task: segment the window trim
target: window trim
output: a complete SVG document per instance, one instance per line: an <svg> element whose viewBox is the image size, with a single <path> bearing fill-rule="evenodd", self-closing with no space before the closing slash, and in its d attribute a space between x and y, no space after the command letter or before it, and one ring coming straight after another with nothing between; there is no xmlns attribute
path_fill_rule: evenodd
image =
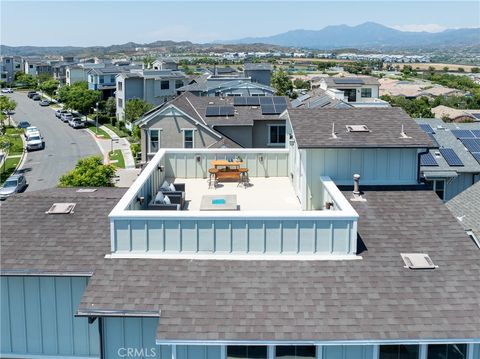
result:
<svg viewBox="0 0 480 359"><path fill-rule="evenodd" d="M154 154L158 152L152 152L151 149L151 132L153 131L157 131L158 133L158 149L160 149L161 139L161 134L162 128L150 128L146 131L148 132L147 145L147 154Z"/></svg>
<svg viewBox="0 0 480 359"><path fill-rule="evenodd" d="M160 90L170 90L170 81L168 80L161 80L160 83ZM163 88L163 84L165 83L168 83L168 87L167 88Z"/></svg>
<svg viewBox="0 0 480 359"><path fill-rule="evenodd" d="M192 131L192 147L190 148L195 148L195 133L196 129L194 128L182 128L181 131L182 131L183 143L183 148L188 148L190 147L185 147L186 140L185 137L186 131Z"/></svg>
<svg viewBox="0 0 480 359"><path fill-rule="evenodd" d="M373 89L370 87L364 87L366 88L361 88L360 97L363 98L372 98L373 94ZM363 93L364 90L370 90L370 96L364 96Z"/></svg>
<svg viewBox="0 0 480 359"><path fill-rule="evenodd" d="M285 145L287 141L286 124L285 125L281 124L269 124L267 125L268 129L268 134L267 145L273 147L285 147ZM271 128L274 127L284 127L285 129L285 142L282 143L278 142L277 143L271 142Z"/></svg>

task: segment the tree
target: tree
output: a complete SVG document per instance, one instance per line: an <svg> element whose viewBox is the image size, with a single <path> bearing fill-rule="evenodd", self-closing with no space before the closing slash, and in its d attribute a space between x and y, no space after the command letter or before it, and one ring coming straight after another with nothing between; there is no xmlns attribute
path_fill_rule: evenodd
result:
<svg viewBox="0 0 480 359"><path fill-rule="evenodd" d="M15 109L17 105L16 101L7 97L7 96L2 95L1 97L0 95L0 111L3 116L4 111L7 113L8 117L8 122L10 125L10 112L15 110ZM2 124L3 122L3 117L2 119Z"/></svg>
<svg viewBox="0 0 480 359"><path fill-rule="evenodd" d="M40 83L39 88L40 90L46 93L50 96L52 96L58 88L59 84L59 81L51 79Z"/></svg>
<svg viewBox="0 0 480 359"><path fill-rule="evenodd" d="M472 67L471 70L472 73L478 73L480 72L480 68L478 67Z"/></svg>
<svg viewBox="0 0 480 359"><path fill-rule="evenodd" d="M458 67L457 71L459 72L463 72L461 73L465 72L465 69L462 67Z"/></svg>
<svg viewBox="0 0 480 359"><path fill-rule="evenodd" d="M109 97L105 103L104 109L106 114L110 117L111 117L115 116L116 112L116 101L114 97Z"/></svg>
<svg viewBox="0 0 480 359"><path fill-rule="evenodd" d="M85 115L90 114L96 103L100 101L101 97L101 92L93 90L89 90L86 82L80 82L73 85L62 87L58 92L59 100L64 103L64 108L75 110Z"/></svg>
<svg viewBox="0 0 480 359"><path fill-rule="evenodd" d="M149 69L151 69L153 66L154 61L155 63L155 57L151 56L153 55L147 54L143 59L144 68Z"/></svg>
<svg viewBox="0 0 480 359"><path fill-rule="evenodd" d="M104 165L100 156L93 156L78 160L77 166L73 170L62 176L61 176L59 184L62 187L112 187L113 183L112 179L115 174L115 168L111 165Z"/></svg>
<svg viewBox="0 0 480 359"><path fill-rule="evenodd" d="M29 88L36 88L37 84L37 81L35 77L29 74L26 74L21 72L17 72L15 75L15 81L17 85L22 85Z"/></svg>
<svg viewBox="0 0 480 359"><path fill-rule="evenodd" d="M444 68L443 66L443 70L444 72L448 72L449 71L449 67L447 66L445 66Z"/></svg>
<svg viewBox="0 0 480 359"><path fill-rule="evenodd" d="M40 84L45 82L48 81L53 80L53 78L50 74L46 73L39 73L36 78L37 80Z"/></svg>
<svg viewBox="0 0 480 359"><path fill-rule="evenodd" d="M274 72L272 77L271 84L276 90L276 94L280 96L285 96L290 94L293 89L293 85L287 73L282 69L278 70L278 71Z"/></svg>
<svg viewBox="0 0 480 359"><path fill-rule="evenodd" d="M308 81L300 79L296 79L293 81L293 85L294 85L296 89L303 89L310 90L311 86L311 85L310 81Z"/></svg>
<svg viewBox="0 0 480 359"><path fill-rule="evenodd" d="M133 122L140 118L143 114L153 108L153 105L150 104L141 99L137 98L132 98L134 99L131 99L126 102L124 112L125 110L125 117L128 122Z"/></svg>

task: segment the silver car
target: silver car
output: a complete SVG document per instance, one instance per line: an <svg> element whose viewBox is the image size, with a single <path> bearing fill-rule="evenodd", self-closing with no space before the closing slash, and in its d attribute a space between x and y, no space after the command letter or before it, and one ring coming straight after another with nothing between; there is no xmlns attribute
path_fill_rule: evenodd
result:
<svg viewBox="0 0 480 359"><path fill-rule="evenodd" d="M0 189L0 200L4 200L9 197L15 194L16 193L23 191L27 186L26 177L22 174L15 174L17 175L13 175L8 178Z"/></svg>
<svg viewBox="0 0 480 359"><path fill-rule="evenodd" d="M73 117L72 113L68 112L67 113L63 113L61 116L61 120L64 122L69 122Z"/></svg>

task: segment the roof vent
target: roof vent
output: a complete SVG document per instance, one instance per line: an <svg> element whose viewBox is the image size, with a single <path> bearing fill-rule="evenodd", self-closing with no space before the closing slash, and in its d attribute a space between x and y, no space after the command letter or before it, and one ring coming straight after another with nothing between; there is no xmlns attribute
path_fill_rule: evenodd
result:
<svg viewBox="0 0 480 359"><path fill-rule="evenodd" d="M211 101L207 103L210 105L214 105L214 102Z"/></svg>
<svg viewBox="0 0 480 359"><path fill-rule="evenodd" d="M346 125L347 131L350 132L370 132L370 131L366 125Z"/></svg>
<svg viewBox="0 0 480 359"><path fill-rule="evenodd" d="M81 188L75 191L78 193L92 193L97 191L97 189L93 188Z"/></svg>
<svg viewBox="0 0 480 359"><path fill-rule="evenodd" d="M46 213L49 214L67 214L74 213L73 211L74 207L75 209L76 203L54 203Z"/></svg>
<svg viewBox="0 0 480 359"><path fill-rule="evenodd" d="M428 254L420 253L401 253L402 258L405 264L405 268L409 268L414 270L421 269L434 269L439 267L433 263Z"/></svg>

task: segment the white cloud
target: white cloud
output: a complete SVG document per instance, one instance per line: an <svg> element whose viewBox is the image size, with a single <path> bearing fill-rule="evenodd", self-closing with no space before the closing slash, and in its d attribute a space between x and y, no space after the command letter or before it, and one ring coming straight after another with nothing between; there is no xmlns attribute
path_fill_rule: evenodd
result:
<svg viewBox="0 0 480 359"><path fill-rule="evenodd" d="M416 32L427 32L434 33L443 31L447 29L447 28L441 25L437 24L407 24L405 25L396 25L390 26L393 28L401 31Z"/></svg>

